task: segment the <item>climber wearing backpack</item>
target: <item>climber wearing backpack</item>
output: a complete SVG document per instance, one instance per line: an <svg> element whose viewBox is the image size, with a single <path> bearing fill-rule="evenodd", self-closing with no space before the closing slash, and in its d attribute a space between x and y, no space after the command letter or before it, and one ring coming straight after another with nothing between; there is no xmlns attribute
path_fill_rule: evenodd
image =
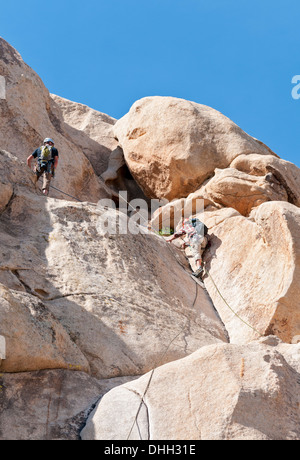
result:
<svg viewBox="0 0 300 460"><path fill-rule="evenodd" d="M197 270L193 274L193 276L202 277L203 273L202 260L202 255L204 250L207 245L208 241L207 232L208 234L208 229L205 224L201 222L198 218L190 217L191 218L184 219L177 228L174 234L167 238L166 241L170 242L177 238L186 235L187 237L189 247L190 246L195 262Z"/></svg>
<svg viewBox="0 0 300 460"><path fill-rule="evenodd" d="M42 146L35 150L32 155L27 158L27 164L31 170L31 163L33 159L37 159L37 164L35 167L34 171L36 175L35 178L35 184L41 176L43 176L43 184L42 191L43 189L43 194L47 196L49 192L51 180L54 175L56 169L58 164L58 150L54 146L54 141L50 138L46 138Z"/></svg>

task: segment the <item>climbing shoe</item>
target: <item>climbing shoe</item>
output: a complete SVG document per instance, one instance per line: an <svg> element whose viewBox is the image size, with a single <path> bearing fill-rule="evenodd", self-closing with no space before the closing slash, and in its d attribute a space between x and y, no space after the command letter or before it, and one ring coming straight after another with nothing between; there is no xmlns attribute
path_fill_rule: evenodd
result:
<svg viewBox="0 0 300 460"><path fill-rule="evenodd" d="M204 271L202 267L201 267L197 269L193 274L194 277L201 278L203 275Z"/></svg>

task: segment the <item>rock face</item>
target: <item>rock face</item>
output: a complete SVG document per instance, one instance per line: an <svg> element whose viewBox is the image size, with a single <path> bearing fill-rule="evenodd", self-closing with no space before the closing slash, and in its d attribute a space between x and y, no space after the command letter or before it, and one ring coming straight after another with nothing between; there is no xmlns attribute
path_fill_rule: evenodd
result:
<svg viewBox="0 0 300 460"><path fill-rule="evenodd" d="M136 102L127 115L118 121L86 106L50 94L40 79L8 43L0 38L0 73L5 79L7 98L0 101L0 341L5 353L0 354L0 439L108 439L300 439L299 422L300 263L299 231L300 223L300 169L276 156L268 147L248 135L222 114L206 106L174 98L148 97ZM195 267L188 248L184 251L166 242L161 234L174 229L182 217L197 214L209 227L209 245L204 254L206 272L203 285L190 276ZM83 202L67 201L57 192L46 198L35 187L32 174L24 165L26 158L48 136L53 137L60 152L60 162L54 185ZM164 199L148 224L149 210L139 209L143 197L148 205L153 197ZM131 203L127 209L117 194L125 190ZM71 157L77 168L69 166Z"/></svg>
<svg viewBox="0 0 300 460"><path fill-rule="evenodd" d="M5 374L0 375L0 416L0 440L78 440L80 430L92 408L102 396L115 385L119 385L128 379L112 379L116 381L104 381L100 382L84 373L71 370L46 370L34 372Z"/></svg>
<svg viewBox="0 0 300 460"><path fill-rule="evenodd" d="M101 144L102 137L100 135L96 140L87 136L83 131L66 124L63 117L61 100L57 99L58 103L52 98L39 77L29 66L25 64L18 52L0 37L0 75L5 78L6 90L6 99L0 99L0 114L1 118L0 137L0 148L9 152L20 160L25 170L26 166L26 159L35 149L41 145L45 137L50 137L54 139L60 154L60 161L55 181L55 187L82 200L86 199L96 202L101 198L111 196L95 173L89 159L83 154L84 149L93 158L99 153L99 161L103 166L101 171L105 170L110 152L109 148ZM97 126L102 130L104 125L107 133L106 125L113 121L107 117L108 123L97 122ZM63 199L64 196L52 190L52 195ZM98 116L93 113L94 119Z"/></svg>
<svg viewBox="0 0 300 460"><path fill-rule="evenodd" d="M43 369L74 368L89 372L89 364L85 357L75 345L66 331L43 303L34 297L23 292L11 291L0 284L1 307L0 311L1 335L6 338L9 352L6 358L2 363L0 368L2 372L14 372L38 370ZM10 284L14 281L7 278L5 283ZM3 272L7 275L8 272Z"/></svg>
<svg viewBox="0 0 300 460"><path fill-rule="evenodd" d="M1 216L0 229L1 234L0 251L1 256L0 279L12 293L2 290L0 334L7 337L7 358L0 370L15 372L52 368L67 368L71 364L87 371L91 368L92 374L100 378L108 378L123 375L139 375L151 369L165 350L164 361L180 358L193 351L203 344L227 340L226 334L209 298L201 289L196 293L196 286L161 238L154 235L132 234L103 236L97 227L105 208L79 203L71 203L50 199L46 201L24 187L15 190L13 197ZM109 215L111 220L122 216L118 211L110 210ZM181 290L176 290L177 283L183 286ZM167 347L176 335L176 340Z"/></svg>
<svg viewBox="0 0 300 460"><path fill-rule="evenodd" d="M278 189L278 186L285 189L288 196L288 201L293 204L299 207L300 205L300 169L293 164L289 162L270 155L265 156L254 154L252 155L241 155L234 160L230 166L238 170L253 176L265 176L273 188Z"/></svg>
<svg viewBox="0 0 300 460"><path fill-rule="evenodd" d="M151 207L150 200L146 196L133 178L127 166L124 158L124 154L122 149L119 145L115 150L112 151L109 157L107 169L101 175L101 177L104 181L105 185L109 187L109 190L111 190L115 198L119 198L119 192L127 191L127 200L130 201L136 199L142 199L148 203L149 208Z"/></svg>
<svg viewBox="0 0 300 460"><path fill-rule="evenodd" d="M85 105L73 102L53 94L50 94L51 98L54 102L56 107L60 108L62 117L64 121L64 129L69 138L75 144L80 148L91 163L95 172L99 177L107 169L108 161L112 151L116 148L118 144L114 136L113 128L116 121L115 119L105 114L92 109Z"/></svg>
<svg viewBox="0 0 300 460"><path fill-rule="evenodd" d="M214 177L209 181L205 187L205 192L212 202L219 204L223 207L231 207L235 209L244 216L248 216L253 209L268 201L288 201L288 194L284 187L275 182L271 182L264 176L255 176L239 171L234 168L227 168L223 170L216 169Z"/></svg>
<svg viewBox="0 0 300 460"><path fill-rule="evenodd" d="M299 264L300 250L298 237L300 230L300 209L289 203L273 202L263 204L253 211L248 220L235 212L229 215L228 210L223 210L206 214L208 224L212 235L210 248L206 255L207 267L211 276L206 277L205 283L211 297L224 322L229 333L231 342L243 343L247 340L251 340L257 337L257 332L242 323L239 317L232 313L216 290L215 283L222 295L236 313L263 335L275 334L286 342L292 342L294 338L300 334L300 313L298 304L300 284L300 268Z"/></svg>
<svg viewBox="0 0 300 460"><path fill-rule="evenodd" d="M253 340L261 335L275 334L283 340L290 343L300 335L300 321L298 304L300 284L299 261L300 248L298 242L298 237L300 230L300 209L292 204L284 201L268 201L254 208L247 218L232 208L220 208L210 205L198 217L208 226L210 238L209 248L205 253L204 259L206 264L207 274L204 281L209 294L226 327L232 343L242 343ZM171 215L171 223L177 222L186 208L192 209L192 196L184 201L178 200L162 209L153 220L155 227L163 227L168 221L168 216ZM237 208L243 207L243 201L236 200ZM234 201L236 197L225 195L228 200ZM249 204L253 203L250 196ZM228 177L232 175L230 169ZM172 213L168 211L172 206Z"/></svg>
<svg viewBox="0 0 300 460"><path fill-rule="evenodd" d="M299 345L285 346L275 338L269 338L261 341L239 346L230 344L208 346L181 360L161 367L137 380L114 389L105 395L89 419L87 424L81 435L83 440L139 440L292 440L298 440L300 435L299 404L300 393L299 380Z"/></svg>
<svg viewBox="0 0 300 460"><path fill-rule="evenodd" d="M125 159L133 175L146 194L152 198L165 198L169 200L176 198L186 197L189 193L195 192L205 180L213 175L215 168L226 168L237 156L251 154L270 155L271 151L260 142L248 135L230 120L219 112L209 107L185 100L169 97L147 97L136 102L127 114L115 124L115 134L124 151Z"/></svg>

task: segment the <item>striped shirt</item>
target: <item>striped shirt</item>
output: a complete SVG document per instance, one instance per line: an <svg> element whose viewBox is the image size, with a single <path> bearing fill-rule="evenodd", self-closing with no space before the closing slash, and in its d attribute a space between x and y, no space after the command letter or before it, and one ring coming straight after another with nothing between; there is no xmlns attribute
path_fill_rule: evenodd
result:
<svg viewBox="0 0 300 460"><path fill-rule="evenodd" d="M185 234L190 238L196 234L196 229L190 222L188 218L184 220L182 225L180 229L174 233L174 236L177 237L181 236Z"/></svg>

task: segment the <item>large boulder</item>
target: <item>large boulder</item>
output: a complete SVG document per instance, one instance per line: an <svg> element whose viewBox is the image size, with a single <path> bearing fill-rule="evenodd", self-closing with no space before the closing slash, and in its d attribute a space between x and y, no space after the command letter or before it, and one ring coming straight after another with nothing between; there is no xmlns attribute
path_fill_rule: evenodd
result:
<svg viewBox="0 0 300 460"><path fill-rule="evenodd" d="M232 209L228 208L204 212L204 219L210 230L210 246L205 255L206 266L209 274L205 279L205 285L227 329L232 343L244 343L257 338L259 334L264 335L275 334L286 342L292 342L296 336L300 336L300 312L298 302L300 294L300 246L299 242L300 222L300 211L298 207L286 202L267 202L252 211L248 219Z"/></svg>
<svg viewBox="0 0 300 460"><path fill-rule="evenodd" d="M300 207L300 169L291 163L271 155L247 154L249 155L240 155L232 162L228 168L222 169L216 168L212 177L205 181L199 189L185 198L176 199L156 210L152 217L151 223L154 230L159 231L163 228L170 227L174 229L182 217L188 217L192 214L196 214L207 208L213 208L218 209L226 207L235 209L244 216L248 216L253 209L268 201L286 201Z"/></svg>
<svg viewBox="0 0 300 460"><path fill-rule="evenodd" d="M213 175L215 168L226 168L234 159L243 154L275 155L269 148L247 134L228 118L219 112L207 106L177 98L156 96L143 98L134 103L129 112L115 124L115 134L124 151L125 159L133 175L146 194L151 198L165 198L169 200L185 197L189 194L196 191L206 179Z"/></svg>
<svg viewBox="0 0 300 460"><path fill-rule="evenodd" d="M231 440L296 440L300 438L300 417L299 408L300 388L299 384L300 370L299 361L300 345L283 345L275 338L271 337L248 345L221 344L204 347L193 354L179 361L167 364L134 381L115 388L105 395L91 415L81 435L83 440Z"/></svg>
<svg viewBox="0 0 300 460"><path fill-rule="evenodd" d="M201 188L199 192L208 197L210 201L223 207L232 207L238 211L243 215L248 216L253 209L268 201L288 201L288 194L284 186L263 176L257 176L244 173L234 168L227 168L225 169L216 169L213 178L208 181L206 185ZM195 197L195 193L188 197L187 202Z"/></svg>
<svg viewBox="0 0 300 460"><path fill-rule="evenodd" d="M64 122L63 127L64 130L73 143L80 147L84 154L90 161L98 177L107 169L108 161L112 151L116 148L118 144L115 138L113 129L116 120L108 115L95 110L83 104L74 102L53 94L51 94L51 98L55 103L54 107L58 106L60 110Z"/></svg>
<svg viewBox="0 0 300 460"><path fill-rule="evenodd" d="M205 183L200 189L184 198L174 200L157 209L153 215L151 221L152 228L156 231L169 227L174 229L182 217L188 217L193 214L198 214L208 208L212 209L233 208L243 215L248 216L254 208L256 208L263 203L271 201L289 201L289 192L286 187L279 183L271 173L264 176L260 176L249 174L234 168L226 168L224 169L216 169L213 177L205 182Z"/></svg>
<svg viewBox="0 0 300 460"><path fill-rule="evenodd" d="M142 199L150 205L150 201L145 195L132 176L125 161L123 151L119 145L116 149L111 152L108 162L107 168L101 176L104 181L105 185L114 193L115 198L119 199L119 192L127 191L127 197L128 201L136 199Z"/></svg>
<svg viewBox="0 0 300 460"><path fill-rule="evenodd" d="M241 155L234 160L229 166L250 175L255 176L264 176L269 182L274 189L278 189L280 187L285 190L288 196L288 201L296 206L300 206L300 169L292 163L271 155L264 156L255 154L249 155Z"/></svg>

